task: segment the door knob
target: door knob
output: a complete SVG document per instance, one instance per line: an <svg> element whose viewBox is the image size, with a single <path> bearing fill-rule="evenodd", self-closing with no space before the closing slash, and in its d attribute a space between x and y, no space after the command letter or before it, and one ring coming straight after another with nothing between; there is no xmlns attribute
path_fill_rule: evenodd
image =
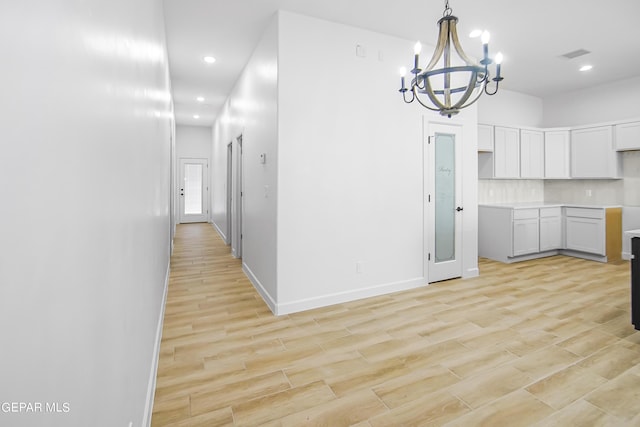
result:
<svg viewBox="0 0 640 427"><path fill-rule="evenodd" d="M457 206L456 211L461 212L459 211L463 211L463 208L462 207L458 207Z"/></svg>

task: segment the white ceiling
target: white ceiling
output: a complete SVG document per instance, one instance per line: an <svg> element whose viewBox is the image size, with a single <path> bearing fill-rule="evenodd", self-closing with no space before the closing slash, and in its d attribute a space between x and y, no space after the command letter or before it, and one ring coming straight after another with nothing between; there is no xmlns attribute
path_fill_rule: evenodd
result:
<svg viewBox="0 0 640 427"><path fill-rule="evenodd" d="M459 19L459 32L463 47L469 54L479 56L481 52L465 47L476 45L465 36L473 29L488 29L491 33L491 52L503 51L505 58L503 65L504 88L541 97L640 75L640 0L634 0L449 0L454 13ZM211 125L271 18L278 9L290 11L434 45L437 37L437 20L442 16L444 0L164 0L169 60L177 124ZM559 57L576 49L585 49L593 53L571 60ZM206 54L218 58L215 64L207 65L201 60ZM577 68L586 63L593 64L593 70L580 73ZM207 99L203 104L195 100L200 95ZM412 52L407 52L407 63L411 62ZM193 114L200 114L200 119L194 119Z"/></svg>

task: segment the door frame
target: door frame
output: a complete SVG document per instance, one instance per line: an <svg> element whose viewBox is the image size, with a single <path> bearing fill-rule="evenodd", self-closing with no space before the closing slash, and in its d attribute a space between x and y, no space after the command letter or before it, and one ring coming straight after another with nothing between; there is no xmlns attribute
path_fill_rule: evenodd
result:
<svg viewBox="0 0 640 427"><path fill-rule="evenodd" d="M227 172L226 177L227 183L226 206L227 230L227 244L231 244L231 253L234 258L242 258L243 248L242 242L243 234L243 218L244 212L243 197L244 193L243 174L242 133L236 138L236 142L232 141L227 144Z"/></svg>
<svg viewBox="0 0 640 427"><path fill-rule="evenodd" d="M227 226L225 239L225 243L228 245L232 244L233 223L232 206L234 198L233 197L233 162L234 158L233 153L233 142L229 142L227 145L227 160L226 183L226 214Z"/></svg>
<svg viewBox="0 0 640 427"><path fill-rule="evenodd" d="M463 210L455 212L455 261L442 263L435 263L435 172L435 133L455 134L455 206L463 209L463 189L462 185L464 172L462 168L463 125L459 123L429 121L425 116L423 130L424 134L423 153L423 172L425 199L424 210L424 275L428 283L462 277L463 273L462 250L463 238Z"/></svg>
<svg viewBox="0 0 640 427"><path fill-rule="evenodd" d="M232 245L232 255L237 258L242 258L243 252L243 225L244 205L243 201L244 195L243 164L243 137L241 133L236 139L237 146L236 159L236 175L235 200L234 207L235 209L233 221L235 230L235 241Z"/></svg>
<svg viewBox="0 0 640 427"><path fill-rule="evenodd" d="M179 223L209 222L209 180L208 168L209 160L206 158L202 158L180 157L178 163L179 170L178 189L177 187L179 197L178 206L179 210L178 215ZM194 214L190 218L184 211L184 196L183 192L184 186L184 168L185 164L199 164L203 165L202 172L202 204L203 214Z"/></svg>

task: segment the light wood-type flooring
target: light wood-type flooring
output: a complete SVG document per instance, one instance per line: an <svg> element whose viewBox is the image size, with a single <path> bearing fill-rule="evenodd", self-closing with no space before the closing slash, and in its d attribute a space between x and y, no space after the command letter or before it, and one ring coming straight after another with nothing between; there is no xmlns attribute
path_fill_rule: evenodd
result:
<svg viewBox="0 0 640 427"><path fill-rule="evenodd" d="M279 317L273 315L241 271L241 261L232 258L227 247L209 224L191 224L178 226L166 307L152 425L199 426L236 425L298 426L307 425L340 426L410 426L414 425L487 426L640 426L640 334L630 324L630 263L606 264L560 256L508 265L480 259L480 277L439 282L422 288Z"/></svg>

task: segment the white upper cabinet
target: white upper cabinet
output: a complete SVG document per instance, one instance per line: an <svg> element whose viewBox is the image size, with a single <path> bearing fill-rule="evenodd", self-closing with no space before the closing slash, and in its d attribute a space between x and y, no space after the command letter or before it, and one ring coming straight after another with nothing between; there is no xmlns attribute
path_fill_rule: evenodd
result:
<svg viewBox="0 0 640 427"><path fill-rule="evenodd" d="M620 151L629 150L640 150L640 122L634 122L632 123L627 123L619 124L614 126L615 132L615 142L616 150Z"/></svg>
<svg viewBox="0 0 640 427"><path fill-rule="evenodd" d="M558 131L545 131L544 148L545 178L554 179L565 179L570 178L570 134L568 130L562 130Z"/></svg>
<svg viewBox="0 0 640 427"><path fill-rule="evenodd" d="M620 174L620 160L613 146L613 126L602 126L598 127L571 130L571 176L574 178L619 178Z"/></svg>
<svg viewBox="0 0 640 427"><path fill-rule="evenodd" d="M478 151L487 152L492 152L494 148L494 129L492 125L488 125L478 124Z"/></svg>
<svg viewBox="0 0 640 427"><path fill-rule="evenodd" d="M528 130L521 129L520 134L520 178L539 179L544 178L544 163L545 159L544 152L544 133L540 131Z"/></svg>
<svg viewBox="0 0 640 427"><path fill-rule="evenodd" d="M519 129L514 128L500 127L496 126L494 129L494 176L497 178L520 178L520 134Z"/></svg>

